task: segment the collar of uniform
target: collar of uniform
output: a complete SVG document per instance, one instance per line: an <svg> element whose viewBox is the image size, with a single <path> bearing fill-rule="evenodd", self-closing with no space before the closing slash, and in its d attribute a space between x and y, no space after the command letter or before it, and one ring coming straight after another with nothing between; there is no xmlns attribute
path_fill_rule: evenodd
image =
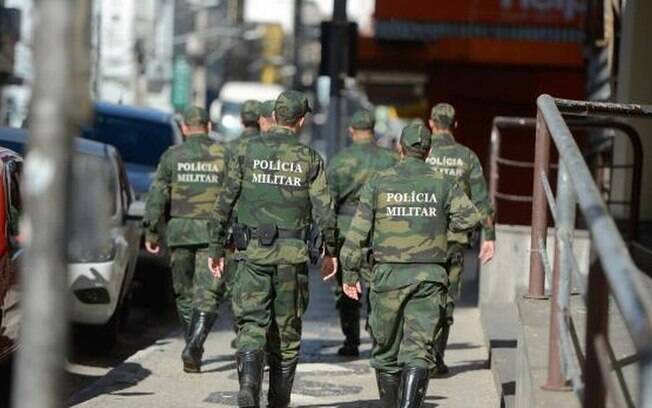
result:
<svg viewBox="0 0 652 408"><path fill-rule="evenodd" d="M186 136L186 140L193 140L206 139L210 139L209 135L206 133L195 133Z"/></svg>
<svg viewBox="0 0 652 408"><path fill-rule="evenodd" d="M259 132L256 128L246 128L242 131L241 138L245 138L252 137L260 133Z"/></svg>
<svg viewBox="0 0 652 408"><path fill-rule="evenodd" d="M285 127L278 126L274 126L269 130L268 134L270 135L279 136L295 136L296 132L292 129Z"/></svg>
<svg viewBox="0 0 652 408"><path fill-rule="evenodd" d="M400 162L399 162L398 166L403 167L416 167L423 166L425 163L424 159L413 156L404 156Z"/></svg>
<svg viewBox="0 0 652 408"><path fill-rule="evenodd" d="M454 137L450 131L439 131L432 134L432 144L435 145L440 145L456 143Z"/></svg>

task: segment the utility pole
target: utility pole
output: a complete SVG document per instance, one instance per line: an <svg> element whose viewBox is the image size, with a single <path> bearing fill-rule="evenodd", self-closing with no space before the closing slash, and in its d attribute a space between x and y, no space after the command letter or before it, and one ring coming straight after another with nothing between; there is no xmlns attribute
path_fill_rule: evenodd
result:
<svg viewBox="0 0 652 408"><path fill-rule="evenodd" d="M90 26L91 0L50 0L36 2L35 49L35 82L32 103L32 117L27 155L24 166L23 198L26 212L21 223L21 234L24 238L23 281L21 344L18 352L12 406L18 408L56 408L64 406L66 396L64 383L68 338L68 275L67 260L69 229L68 215L73 138L89 120L91 109L89 93L90 63Z"/></svg>
<svg viewBox="0 0 652 408"><path fill-rule="evenodd" d="M329 49L330 53L329 57L330 91L329 114L328 116L330 143L327 143L327 154L330 159L341 147L340 137L341 127L341 98L340 93L343 86L343 77L346 71L344 64L344 54L347 50L346 44L347 38L347 11L346 13L347 0L334 0L334 5L332 23L329 41L330 45Z"/></svg>
<svg viewBox="0 0 652 408"><path fill-rule="evenodd" d="M303 10L303 0L294 0L294 40L293 59L295 67L295 71L293 85L293 89L302 89L303 87L302 81L303 71L303 67L301 59L301 51L303 43L303 18L302 14Z"/></svg>

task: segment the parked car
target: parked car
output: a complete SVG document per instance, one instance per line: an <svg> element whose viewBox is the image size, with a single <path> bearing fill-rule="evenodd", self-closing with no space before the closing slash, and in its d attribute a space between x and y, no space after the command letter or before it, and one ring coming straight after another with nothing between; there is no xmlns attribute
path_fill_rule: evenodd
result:
<svg viewBox="0 0 652 408"><path fill-rule="evenodd" d="M72 239L73 245L69 245L69 277L71 297L71 322L92 326L100 335L96 337L101 348L110 348L115 343L121 319L127 309L127 302L139 251L140 227L129 210L133 201L133 193L128 181L125 167L117 150L109 145L78 138L75 142L75 155L73 175L72 231L78 231L83 238L84 229L96 220L89 218L83 219L84 206L80 204L99 191L105 191L109 202L103 202L106 206L105 234L99 246L93 239ZM0 128L0 146L13 146L23 153L27 136L26 130L18 129ZM98 188L96 177L89 177L89 173L99 175L99 172L91 173L89 169L99 171L104 176L101 180L107 183L106 188Z"/></svg>
<svg viewBox="0 0 652 408"><path fill-rule="evenodd" d="M20 291L18 277L19 271L18 266L22 250L18 244L18 219L22 208L20 194L20 176L22 169L22 157L15 152L4 148L0 148L0 365L6 361L17 348L21 316L19 307Z"/></svg>
<svg viewBox="0 0 652 408"><path fill-rule="evenodd" d="M278 85L273 85L256 82L226 82L221 89L218 98L211 103L210 110L210 118L216 125L216 131L220 140L227 141L235 139L240 135L242 128L240 114L243 103L249 99L264 101L277 98L284 88Z"/></svg>
<svg viewBox="0 0 652 408"><path fill-rule="evenodd" d="M148 191L161 155L169 146L182 143L182 135L173 114L152 109L101 102L97 102L95 106L95 114L92 132L84 132L82 137L95 141L111 145L117 149L125 164L130 184L135 191L135 201L143 201Z"/></svg>

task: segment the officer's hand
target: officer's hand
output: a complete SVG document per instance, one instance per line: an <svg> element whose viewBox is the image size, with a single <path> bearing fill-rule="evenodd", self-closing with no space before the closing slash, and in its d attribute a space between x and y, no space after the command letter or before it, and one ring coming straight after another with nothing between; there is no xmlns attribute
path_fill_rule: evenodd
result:
<svg viewBox="0 0 652 408"><path fill-rule="evenodd" d="M160 253L160 246L158 243L154 243L149 241L146 241L145 244L146 249L150 254L157 255Z"/></svg>
<svg viewBox="0 0 652 408"><path fill-rule="evenodd" d="M217 259L210 257L208 259L208 266L211 271L213 275L216 279L220 279L222 276L224 269L224 257L221 257Z"/></svg>
<svg viewBox="0 0 652 408"><path fill-rule="evenodd" d="M354 284L343 284L343 290L347 297L348 297L355 300L359 300L362 290L360 282L358 282Z"/></svg>
<svg viewBox="0 0 652 408"><path fill-rule="evenodd" d="M338 262L337 257L324 257L322 261L321 270L321 275L324 282L330 279L335 276L338 268Z"/></svg>
<svg viewBox="0 0 652 408"><path fill-rule="evenodd" d="M495 241L483 241L478 257L484 265L493 259L495 251Z"/></svg>

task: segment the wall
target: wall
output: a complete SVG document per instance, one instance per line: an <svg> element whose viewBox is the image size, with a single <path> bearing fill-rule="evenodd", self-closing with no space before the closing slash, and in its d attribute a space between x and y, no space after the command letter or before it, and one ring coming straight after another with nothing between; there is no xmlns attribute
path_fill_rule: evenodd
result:
<svg viewBox="0 0 652 408"><path fill-rule="evenodd" d="M646 0L629 0L625 3L624 20L622 24L617 100L621 102L645 104L652 105L652 81L650 77L652 70L652 47L649 42L652 37L652 1ZM644 148L644 170L641 203L641 220L652 221L652 189L652 119L648 120L638 120L630 121L640 133ZM616 153L619 159L631 160L631 152L628 152L626 147L620 144ZM618 193L626 195L627 191L620 189ZM616 182L616 186L628 184Z"/></svg>

